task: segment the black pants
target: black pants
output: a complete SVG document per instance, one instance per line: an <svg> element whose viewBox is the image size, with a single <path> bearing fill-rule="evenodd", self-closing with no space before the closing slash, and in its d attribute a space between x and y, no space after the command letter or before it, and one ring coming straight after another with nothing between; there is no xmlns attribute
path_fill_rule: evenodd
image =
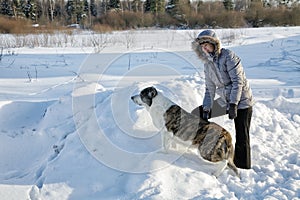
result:
<svg viewBox="0 0 300 200"><path fill-rule="evenodd" d="M252 107L248 107L250 108L242 109L238 109L237 113L237 117L234 119L236 134L235 152L234 161L235 164L238 168L249 169L251 168L251 159L250 140L249 133L252 114ZM221 107L216 101L215 101L211 110L210 115L211 118L221 116L226 114L226 108ZM201 119L203 115L203 106L199 106L192 111L192 114L200 115Z"/></svg>

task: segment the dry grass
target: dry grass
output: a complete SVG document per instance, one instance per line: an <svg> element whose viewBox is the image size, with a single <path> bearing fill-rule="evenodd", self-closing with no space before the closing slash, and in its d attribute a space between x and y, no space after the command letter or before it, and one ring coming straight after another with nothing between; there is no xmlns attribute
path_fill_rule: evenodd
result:
<svg viewBox="0 0 300 200"><path fill-rule="evenodd" d="M38 34L43 33L52 34L56 32L60 32L72 34L72 29L62 26L57 26L49 24L48 25L34 26L30 20L19 18L20 19L11 18L3 16L0 16L0 34L21 34L19 35L28 34Z"/></svg>
<svg viewBox="0 0 300 200"><path fill-rule="evenodd" d="M5 34L9 33L14 34L21 34L28 33L32 32L29 30L32 29L31 23L29 21L22 19L16 19L0 16L0 33L5 33Z"/></svg>
<svg viewBox="0 0 300 200"><path fill-rule="evenodd" d="M300 26L300 6L295 5L291 8L282 7L274 8L265 8L261 2L252 2L250 8L245 11L226 11L222 2L206 2L198 5L194 4L193 9L183 9L180 15L173 16L167 12L163 12L157 15L150 12L146 13L140 12L125 11L121 12L120 10L111 11L92 20L93 26L84 26L89 28L98 33L104 33L111 32L114 30L124 30L148 27L181 27L196 28L209 27L216 28L220 27L227 28L235 28L249 26L255 27L264 26L288 26L286 25L296 26ZM17 34L21 35L30 34L54 34L58 32L71 35L73 34L74 30L64 26L65 21L59 20L52 21L51 23L44 19L40 19L40 26L34 27L31 20L23 18L17 18L0 16L0 34ZM177 17L181 15L181 19Z"/></svg>
<svg viewBox="0 0 300 200"><path fill-rule="evenodd" d="M106 24L98 24L100 23L96 24L93 26L93 31L97 32L98 33L103 33L112 32L113 30L114 29L110 26Z"/></svg>

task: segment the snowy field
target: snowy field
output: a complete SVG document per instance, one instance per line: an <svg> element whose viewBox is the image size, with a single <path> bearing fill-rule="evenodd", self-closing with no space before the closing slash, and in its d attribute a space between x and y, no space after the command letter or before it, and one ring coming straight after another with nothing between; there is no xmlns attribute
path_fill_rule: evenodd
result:
<svg viewBox="0 0 300 200"><path fill-rule="evenodd" d="M97 45L92 47L81 45L84 40L86 45L90 34L84 33L73 36L72 42L56 47L44 47L4 48L0 64L0 200L44 200L118 199L122 200L143 199L159 200L204 199L300 199L300 33L300 27L279 27L275 28L243 29L220 29L216 30L225 47L232 49L240 56L256 99L250 133L252 156L252 170L240 170L241 179L237 178L228 168L217 178L211 175L220 164L209 163L199 158L191 151L172 151L168 153L161 152L160 131L155 129L147 112L130 101L130 97L145 87L153 85L175 102L188 111L201 104L204 92L204 80L203 65L191 50L191 40L200 31L145 30L113 33L99 36L93 35L93 40L99 39ZM236 139L233 121L224 116L212 120L225 127ZM1 35L1 41L5 40L14 47L14 37L9 35Z"/></svg>

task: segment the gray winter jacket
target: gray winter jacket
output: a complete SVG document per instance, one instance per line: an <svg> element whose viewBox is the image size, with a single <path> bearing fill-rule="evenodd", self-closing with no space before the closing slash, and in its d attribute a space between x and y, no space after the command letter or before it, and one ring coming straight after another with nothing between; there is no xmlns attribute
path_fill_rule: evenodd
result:
<svg viewBox="0 0 300 200"><path fill-rule="evenodd" d="M210 35L198 37L195 41L192 42L192 47L198 56L204 63L204 68L206 88L205 95L203 101L203 106L204 110L210 110L217 93L220 97L217 102L223 107L230 104L234 104L238 105L238 109L243 109L252 106L254 102L251 89L248 81L246 78L240 58L232 51L221 47L219 39L218 39L215 34L212 36ZM209 42L215 46L215 52L210 55L206 55L202 50L200 44L205 42Z"/></svg>

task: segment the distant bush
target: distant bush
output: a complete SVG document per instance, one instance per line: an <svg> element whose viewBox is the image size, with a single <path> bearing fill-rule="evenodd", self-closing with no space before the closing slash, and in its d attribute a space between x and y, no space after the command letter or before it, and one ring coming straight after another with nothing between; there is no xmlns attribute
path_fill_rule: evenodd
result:
<svg viewBox="0 0 300 200"><path fill-rule="evenodd" d="M0 33L5 34L32 34L47 33L51 34L56 32L58 31L67 33L72 31L68 28L64 26L60 26L52 24L39 26L41 25L37 24L34 24L29 20L21 18L16 19L11 17L0 16Z"/></svg>
<svg viewBox="0 0 300 200"><path fill-rule="evenodd" d="M268 19L269 20L271 21L272 16L275 16L279 22L277 26L286 26L290 25L292 26L296 26L300 25L300 6L296 7L291 8L293 9L289 9L284 7L280 9L274 10L270 15ZM273 20L272 24L276 24L275 23Z"/></svg>
<svg viewBox="0 0 300 200"><path fill-rule="evenodd" d="M221 17L218 17L217 24L219 26L229 28L233 28L244 27L246 24L244 18L244 14L240 12L228 11L224 13L223 14Z"/></svg>
<svg viewBox="0 0 300 200"><path fill-rule="evenodd" d="M300 5L293 7L290 15L290 21L291 25L296 26L300 26Z"/></svg>
<svg viewBox="0 0 300 200"><path fill-rule="evenodd" d="M253 7L246 12L245 18L248 23L252 26L254 27L271 26L296 26L300 25L300 6L296 6L292 8L283 7L283 6L276 8L264 8L261 3L256 3Z"/></svg>
<svg viewBox="0 0 300 200"><path fill-rule="evenodd" d="M165 27L169 28L173 26L178 27L182 24L180 22L179 20L172 17L167 13L160 13L157 18L156 23L152 25L154 25L160 27ZM154 16L153 17L154 19Z"/></svg>
<svg viewBox="0 0 300 200"><path fill-rule="evenodd" d="M153 15L150 13L143 13L141 17L142 18L144 27L150 27L154 25L155 23L155 21Z"/></svg>
<svg viewBox="0 0 300 200"><path fill-rule="evenodd" d="M126 11L122 13L122 19L123 19L125 23L125 27L130 29L133 28L139 28L144 26L143 23L143 13L137 12L132 12Z"/></svg>
<svg viewBox="0 0 300 200"><path fill-rule="evenodd" d="M15 19L2 16L0 16L0 33L8 33L15 34L30 33L32 28L31 25L31 23L27 20L19 19L17 20Z"/></svg>
<svg viewBox="0 0 300 200"><path fill-rule="evenodd" d="M191 27L195 27L195 28L203 26L204 23L205 25L205 18L203 14L201 13L190 13L187 17L187 21L189 26Z"/></svg>
<svg viewBox="0 0 300 200"><path fill-rule="evenodd" d="M112 11L107 14L102 16L99 18L98 18L97 22L101 24L109 25L112 29L116 30L120 30L125 29L125 22L122 18L122 17L119 12Z"/></svg>

